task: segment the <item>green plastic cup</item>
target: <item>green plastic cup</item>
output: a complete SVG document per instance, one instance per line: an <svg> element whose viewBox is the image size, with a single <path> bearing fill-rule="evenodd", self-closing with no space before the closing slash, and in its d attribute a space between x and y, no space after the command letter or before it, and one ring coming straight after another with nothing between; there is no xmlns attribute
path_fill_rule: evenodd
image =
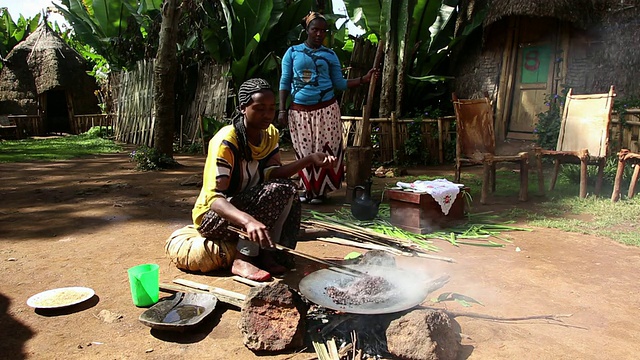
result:
<svg viewBox="0 0 640 360"><path fill-rule="evenodd" d="M128 269L128 275L132 297L134 305L141 307L149 306L158 302L159 296L159 265L155 264L141 264Z"/></svg>

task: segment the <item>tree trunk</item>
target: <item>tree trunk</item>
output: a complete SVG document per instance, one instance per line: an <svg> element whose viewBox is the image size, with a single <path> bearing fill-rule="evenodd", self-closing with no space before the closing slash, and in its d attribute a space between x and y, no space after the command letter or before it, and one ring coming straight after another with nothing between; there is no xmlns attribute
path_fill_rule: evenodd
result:
<svg viewBox="0 0 640 360"><path fill-rule="evenodd" d="M397 59L397 38L396 34L397 28L397 6L393 5L394 1L390 0L385 0L383 3L384 14L387 14L386 19L386 25L387 31L385 35L386 36L384 60L384 66L382 72L382 79L379 114L380 117L388 117L394 109L395 103L395 97L396 91L395 86Z"/></svg>
<svg viewBox="0 0 640 360"><path fill-rule="evenodd" d="M396 91L395 102L395 111L398 116L402 116L402 102L404 95L406 74L406 70L408 66L410 52L409 49L414 45L408 43L411 30L413 8L415 7L415 1L409 0L401 0L397 10L398 18L396 26L398 42L397 40L397 74L395 86Z"/></svg>
<svg viewBox="0 0 640 360"><path fill-rule="evenodd" d="M177 29L180 16L180 8L181 0L165 0L162 10L162 22L159 37L159 46L154 69L154 89L155 121L154 148L160 153L173 158L173 144L175 113L175 91L174 87L177 71L177 57L176 53L177 35Z"/></svg>

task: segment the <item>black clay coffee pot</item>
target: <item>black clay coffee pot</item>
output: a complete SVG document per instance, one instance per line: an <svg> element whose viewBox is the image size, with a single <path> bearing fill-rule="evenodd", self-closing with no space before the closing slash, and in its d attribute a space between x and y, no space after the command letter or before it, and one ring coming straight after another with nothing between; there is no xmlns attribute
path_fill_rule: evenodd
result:
<svg viewBox="0 0 640 360"><path fill-rule="evenodd" d="M357 219L363 221L374 219L378 213L380 201L374 201L371 197L371 182L369 181L366 187L359 185L354 187L351 206L351 214Z"/></svg>

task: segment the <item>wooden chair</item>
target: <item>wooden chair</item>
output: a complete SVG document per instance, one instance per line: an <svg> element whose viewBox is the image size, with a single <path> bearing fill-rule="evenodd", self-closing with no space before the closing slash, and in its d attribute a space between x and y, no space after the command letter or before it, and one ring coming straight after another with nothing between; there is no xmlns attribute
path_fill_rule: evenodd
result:
<svg viewBox="0 0 640 360"><path fill-rule="evenodd" d="M528 152L521 152L516 155L497 156L495 152L495 142L493 109L487 94L482 99L458 99L454 92L452 96L456 118L456 127L457 131L456 144L455 181L459 182L462 165L483 165L483 177L480 203L486 204L490 193L496 192L496 163L505 162L516 163L520 165L520 182L519 201L528 201Z"/></svg>
<svg viewBox="0 0 640 360"><path fill-rule="evenodd" d="M574 95L571 88L566 97L556 150L547 150L539 147L535 148L536 159L538 172L539 192L544 195L544 181L542 165L542 160L544 156L554 157L554 169L550 186L550 190L554 189L561 163L576 163L581 165L580 176L580 198L585 198L587 194L587 165L598 165L598 173L596 183L595 194L599 195L601 190L605 163L608 153L609 131L615 86L611 86L608 93L581 95Z"/></svg>
<svg viewBox="0 0 640 360"><path fill-rule="evenodd" d="M631 152L627 149L622 149L618 154L618 164L611 201L614 202L618 201L620 197L620 193L621 183L625 165L628 164L635 165L628 191L628 197L629 199L633 198L635 191L635 187L640 174L640 154Z"/></svg>

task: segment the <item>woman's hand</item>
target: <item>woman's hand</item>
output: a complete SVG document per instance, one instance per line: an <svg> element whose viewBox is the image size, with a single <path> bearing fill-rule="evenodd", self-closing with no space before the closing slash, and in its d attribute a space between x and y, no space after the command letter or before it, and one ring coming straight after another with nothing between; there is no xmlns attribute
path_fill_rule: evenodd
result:
<svg viewBox="0 0 640 360"><path fill-rule="evenodd" d="M289 163L273 168L270 174L270 178L287 178L295 174L301 170L312 165L322 168L331 168L335 167L338 160L335 156L329 155L322 152L317 152L306 156L293 162Z"/></svg>
<svg viewBox="0 0 640 360"><path fill-rule="evenodd" d="M369 84L372 80L373 76L377 76L376 77L379 75L379 71L377 68L373 68L369 70L366 75L362 76L362 82L365 84Z"/></svg>
<svg viewBox="0 0 640 360"><path fill-rule="evenodd" d="M278 114L278 124L280 129L283 129L287 127L288 125L288 111L286 110L280 110Z"/></svg>
<svg viewBox="0 0 640 360"><path fill-rule="evenodd" d="M255 219L251 218L248 222L244 224L245 230L249 236L249 240L257 243L263 248L273 248L274 244L272 241L268 228L263 224Z"/></svg>
<svg viewBox="0 0 640 360"><path fill-rule="evenodd" d="M330 168L334 167L337 161L336 157L332 155L328 155L322 152L317 152L310 155L309 155L312 159L315 166L322 168Z"/></svg>

